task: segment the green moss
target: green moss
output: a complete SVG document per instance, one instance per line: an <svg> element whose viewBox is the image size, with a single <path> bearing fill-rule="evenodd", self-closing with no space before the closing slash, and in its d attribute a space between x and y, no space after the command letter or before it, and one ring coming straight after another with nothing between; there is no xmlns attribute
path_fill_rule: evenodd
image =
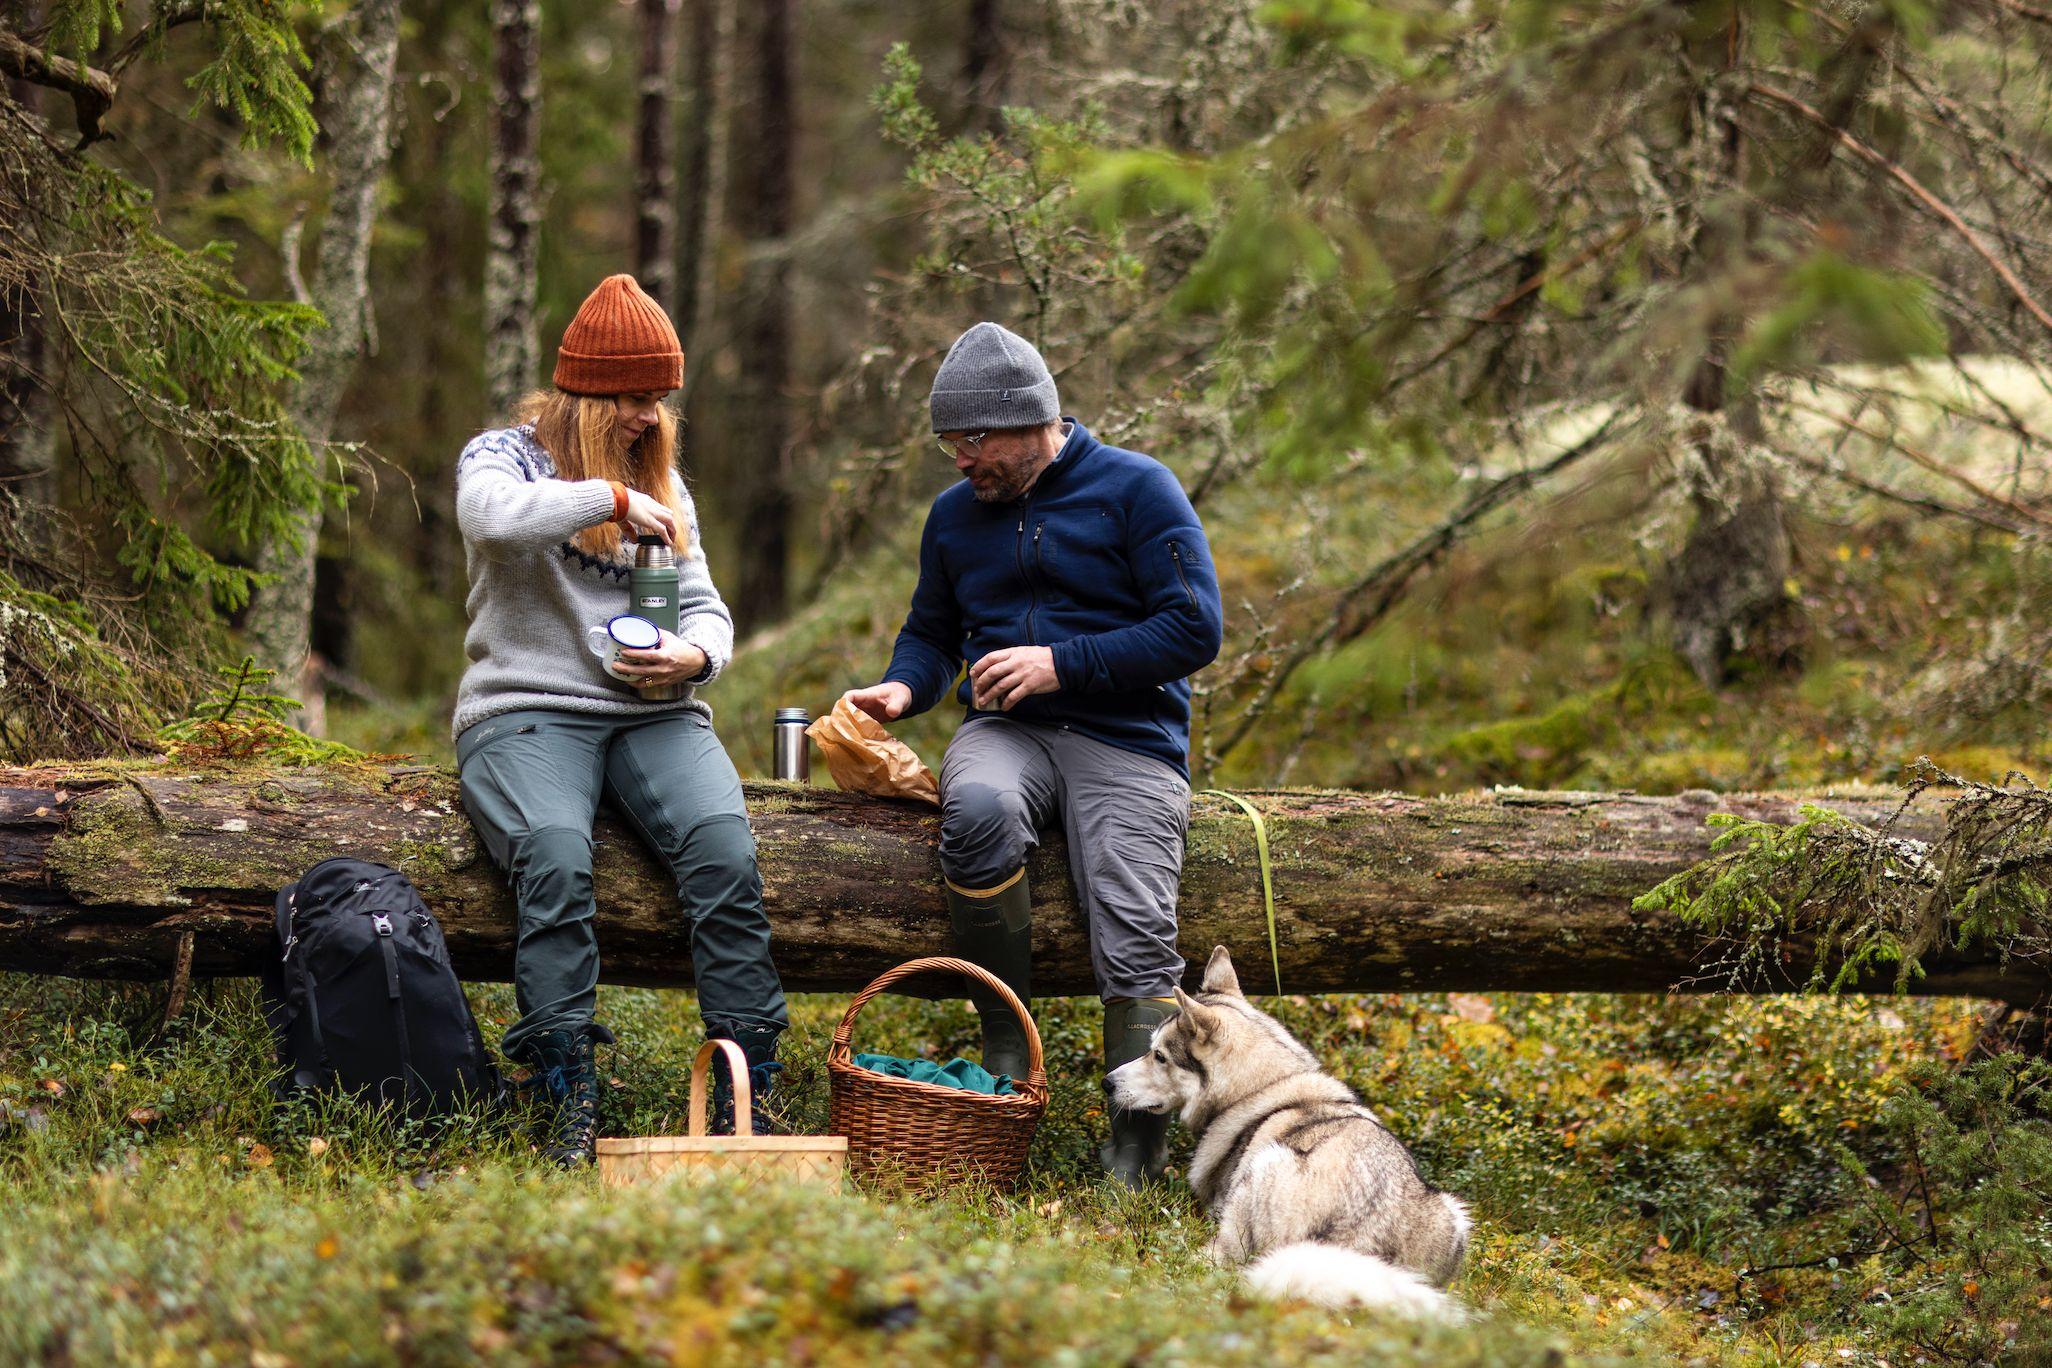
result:
<svg viewBox="0 0 2052 1368"><path fill-rule="evenodd" d="M184 906L190 901L178 892L179 879L190 866L182 858L174 864L163 826L139 793L123 784L75 799L67 828L52 841L46 859L47 866L72 899L86 905L105 903L153 907ZM225 877L215 882L228 887L234 881Z"/></svg>

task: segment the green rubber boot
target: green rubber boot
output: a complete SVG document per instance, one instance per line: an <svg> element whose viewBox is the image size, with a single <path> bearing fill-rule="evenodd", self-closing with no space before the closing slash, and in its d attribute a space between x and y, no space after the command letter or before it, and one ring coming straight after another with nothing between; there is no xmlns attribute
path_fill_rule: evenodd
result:
<svg viewBox="0 0 2052 1368"><path fill-rule="evenodd" d="M1168 1116L1109 1106L1110 1138L1100 1151L1101 1164L1114 1180L1134 1190L1160 1177L1166 1162ZM1106 1074L1148 1053L1155 1030L1178 1013L1173 999L1116 999L1105 1003L1103 1033Z"/></svg>
<svg viewBox="0 0 2052 1368"><path fill-rule="evenodd" d="M1008 882L990 890L964 890L949 882L947 897L958 955L992 972L1030 1008L1031 956L1031 899L1023 870ZM979 1015L982 1035L982 1064L988 1072L1023 1082L1028 1073L1028 1049L1023 1025L992 991L973 983L968 995Z"/></svg>

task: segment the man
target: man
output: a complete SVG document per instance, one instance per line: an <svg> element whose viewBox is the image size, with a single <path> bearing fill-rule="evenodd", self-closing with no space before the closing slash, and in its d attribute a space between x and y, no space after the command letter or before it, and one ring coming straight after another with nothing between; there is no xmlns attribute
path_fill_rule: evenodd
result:
<svg viewBox="0 0 2052 1368"><path fill-rule="evenodd" d="M1174 474L1153 458L1100 443L1078 421L1062 418L1053 377L1030 342L988 321L959 337L936 374L929 403L934 433L964 479L934 500L922 536L918 584L884 681L846 697L884 723L934 707L968 662L957 695L969 709L943 760L941 861L958 952L1000 976L1024 1002L1030 995L1030 896L1023 867L1041 829L1060 819L1089 933L1093 969L1103 1001L1106 1072L1146 1052L1154 1028L1174 1014L1172 991L1182 976L1175 909L1188 815L1189 675L1215 658L1222 639L1222 609L1205 534ZM1167 1118L1114 1109L1102 1162L1117 1180L1136 1187L1161 1171ZM989 1071L1023 1077L1027 1058L1021 1023L990 993L974 993Z"/></svg>

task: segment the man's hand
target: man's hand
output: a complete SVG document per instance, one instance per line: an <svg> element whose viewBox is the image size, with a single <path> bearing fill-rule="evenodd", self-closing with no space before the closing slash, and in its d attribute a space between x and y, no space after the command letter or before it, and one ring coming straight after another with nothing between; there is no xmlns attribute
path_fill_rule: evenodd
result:
<svg viewBox="0 0 2052 1368"><path fill-rule="evenodd" d="M847 691L842 697L856 708L881 723L887 723L901 716L912 702L912 692L909 686L901 682L889 681L877 685Z"/></svg>
<svg viewBox="0 0 2052 1368"><path fill-rule="evenodd" d="M615 668L621 673L630 676L635 684L645 686L684 684L694 679L705 670L709 660L703 650L665 630L660 632L658 645L652 649L623 648L619 653Z"/></svg>
<svg viewBox="0 0 2052 1368"><path fill-rule="evenodd" d="M1051 649L1044 646L1022 646L993 651L974 663L969 670L973 705L982 711L994 708L1009 711L1019 701L1031 695L1057 691L1060 687L1055 670Z"/></svg>

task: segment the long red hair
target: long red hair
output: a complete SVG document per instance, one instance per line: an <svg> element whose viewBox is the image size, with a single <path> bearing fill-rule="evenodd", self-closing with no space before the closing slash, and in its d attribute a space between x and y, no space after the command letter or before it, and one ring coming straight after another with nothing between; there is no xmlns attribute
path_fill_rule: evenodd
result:
<svg viewBox="0 0 2052 1368"><path fill-rule="evenodd" d="M680 561L690 549L677 468L677 423L667 403L657 406L657 419L630 445L622 447L618 439L617 405L610 397L571 394L551 387L532 391L516 408L517 421L533 426L537 442L549 453L559 478L569 480L601 479L618 481L667 505L677 517L677 533L673 549ZM618 557L629 543L620 527L608 522L581 530L571 539L582 551L595 556Z"/></svg>

